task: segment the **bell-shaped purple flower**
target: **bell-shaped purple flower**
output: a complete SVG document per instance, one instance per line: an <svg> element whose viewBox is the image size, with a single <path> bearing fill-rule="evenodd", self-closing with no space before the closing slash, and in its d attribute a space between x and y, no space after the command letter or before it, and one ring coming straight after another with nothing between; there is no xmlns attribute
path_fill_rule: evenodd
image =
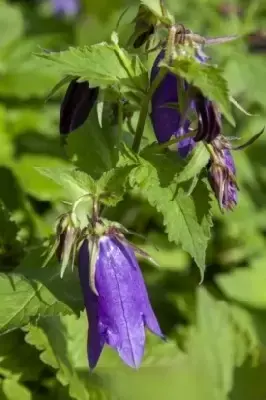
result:
<svg viewBox="0 0 266 400"><path fill-rule="evenodd" d="M209 180L219 204L221 209L232 210L237 203L237 194L238 188L236 180L236 170L234 161L229 147L223 146L224 140L220 141L218 137L213 144L213 149L215 154L215 158L210 161L208 171L208 176ZM215 145L218 143L218 146Z"/></svg>
<svg viewBox="0 0 266 400"><path fill-rule="evenodd" d="M56 14L75 15L79 10L79 0L52 0L54 11Z"/></svg>
<svg viewBox="0 0 266 400"><path fill-rule="evenodd" d="M163 336L151 306L145 285L133 248L126 242L120 240L117 236L106 235L97 239L97 248L96 257L90 245L92 238L84 240L79 252L79 275L84 297L84 301L89 321L88 350L88 357L90 368L95 368L104 345L107 344L117 351L124 362L131 367L136 368L140 366L144 351L145 343L145 326L156 335ZM89 276L94 275L94 282L91 286ZM91 287L95 286L98 296Z"/></svg>
<svg viewBox="0 0 266 400"><path fill-rule="evenodd" d="M152 96L152 105L151 118L155 134L159 143L163 143L169 141L172 136L180 137L190 132L191 128L191 121L188 116L191 112L195 114L197 120L198 126L194 137L184 139L178 146L179 152L182 157L186 157L192 149L197 141L204 140L209 143L217 137L221 131L221 118L214 103L206 98L198 91L194 92L194 96L190 99L186 110L183 110L183 115L179 109L179 91L182 90L188 91L190 85L182 79L178 77L170 71L162 80ZM151 73L151 81L152 83L159 71L159 62L164 59L165 52L161 51L154 62ZM196 58L199 62L205 62L207 57L200 53L197 53Z"/></svg>

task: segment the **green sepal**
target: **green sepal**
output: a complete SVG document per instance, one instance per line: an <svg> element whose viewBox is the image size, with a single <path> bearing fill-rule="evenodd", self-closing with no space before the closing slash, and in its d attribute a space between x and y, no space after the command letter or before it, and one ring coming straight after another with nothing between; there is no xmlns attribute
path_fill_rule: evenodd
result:
<svg viewBox="0 0 266 400"><path fill-rule="evenodd" d="M99 239L97 236L91 235L88 239L88 244L89 264L89 284L91 289L96 296L100 296L97 290L95 282L96 266L97 258L98 260L99 248L98 243Z"/></svg>

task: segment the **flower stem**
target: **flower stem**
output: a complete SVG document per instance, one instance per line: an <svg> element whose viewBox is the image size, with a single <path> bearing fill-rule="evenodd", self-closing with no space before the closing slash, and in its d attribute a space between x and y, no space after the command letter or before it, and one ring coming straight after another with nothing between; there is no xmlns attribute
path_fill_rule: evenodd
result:
<svg viewBox="0 0 266 400"><path fill-rule="evenodd" d="M139 152L140 145L141 141L144 131L145 124L149 108L149 104L152 97L152 96L164 77L166 75L167 71L165 68L161 68L158 74L154 80L147 93L143 101L139 116L138 123L137 122L136 132L133 143L132 147L132 151Z"/></svg>
<svg viewBox="0 0 266 400"><path fill-rule="evenodd" d="M195 136L195 132L194 130L186 134L179 136L178 138L172 139L164 143L160 144L157 145L158 149L164 149L174 144L176 144L180 142L185 139L189 138L193 138Z"/></svg>

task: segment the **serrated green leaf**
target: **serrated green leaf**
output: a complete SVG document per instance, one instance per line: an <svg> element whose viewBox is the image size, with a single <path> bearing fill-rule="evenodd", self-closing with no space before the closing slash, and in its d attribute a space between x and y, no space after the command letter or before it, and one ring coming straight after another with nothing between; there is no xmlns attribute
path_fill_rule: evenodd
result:
<svg viewBox="0 0 266 400"><path fill-rule="evenodd" d="M60 313L70 313L71 309L66 305L57 299L56 295L52 294L43 284L35 280L30 280L18 274L13 273L8 275L0 274L0 332L5 333L17 328L21 327L27 324L32 317L36 318L40 315L52 315Z"/></svg>
<svg viewBox="0 0 266 400"><path fill-rule="evenodd" d="M63 279L60 278L60 265L56 262L52 261L46 268L41 268L43 261L42 256L44 248L37 248L27 255L15 272L7 275L0 273L0 332L4 333L23 326L27 324L32 318L36 319L44 315L48 316L78 312L83 303L81 293L76 275L71 272L65 274Z"/></svg>
<svg viewBox="0 0 266 400"><path fill-rule="evenodd" d="M216 66L204 64L201 64L192 57L188 57L178 56L174 61L172 66L167 66L167 68L178 76L182 77L190 83L201 90L206 97L216 102L221 112L232 125L235 126L235 122L231 110L231 105L227 83L222 74L222 70Z"/></svg>
<svg viewBox="0 0 266 400"><path fill-rule="evenodd" d="M80 81L85 80L89 81L91 86L98 86L104 89L108 86L117 84L135 90L142 88L146 89L148 75L144 68L136 56L129 56L126 51L117 47L117 45L111 45L103 42L98 44L81 48L76 48L70 47L68 50L56 53L54 52L37 54L39 57L43 58L58 71L61 75L78 76Z"/></svg>
<svg viewBox="0 0 266 400"><path fill-rule="evenodd" d="M129 183L133 189L137 189L141 192L142 196L146 197L149 203L153 206L163 215L164 223L169 240L181 245L183 249L189 253L195 260L199 268L202 278L205 270L205 255L208 241L210 237L210 228L212 224L210 215L209 194L204 182L199 182L192 195L188 196L183 185L178 186L178 178L181 164L169 154L146 154L146 159L137 156L126 149L120 162L129 165L135 164L136 167L130 175Z"/></svg>
<svg viewBox="0 0 266 400"><path fill-rule="evenodd" d="M87 194L94 194L96 191L96 186L94 180L87 174L83 172L70 167L66 169L62 168L54 168L36 167L37 171L53 180L55 182L63 187L68 195L68 198L76 200L77 198Z"/></svg>

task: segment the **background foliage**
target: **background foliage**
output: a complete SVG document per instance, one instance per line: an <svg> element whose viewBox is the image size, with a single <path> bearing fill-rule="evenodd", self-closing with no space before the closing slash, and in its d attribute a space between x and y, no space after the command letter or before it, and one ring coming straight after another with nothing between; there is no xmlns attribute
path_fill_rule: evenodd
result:
<svg viewBox="0 0 266 400"><path fill-rule="evenodd" d="M84 182L80 186L62 173L49 179L49 170L59 171L69 167L69 155L77 154L77 166L98 178L104 171L109 171L102 179L112 184L112 169L117 161L112 136L106 138L94 112L84 127L70 138L67 150L60 146L58 130L59 106L64 88L46 102L48 93L61 77L59 69L44 67L43 61L32 55L41 49L63 50L70 46L92 44L109 39L119 17L128 4L132 5L119 29L121 45L132 29L130 23L136 14L138 2L122 0L83 1L81 14L73 18L54 16L49 1L0 1L0 314L0 398L6 400L74 399L78 400L119 399L175 399L179 397L186 400L265 400L266 396L266 242L266 161L265 156L266 140L264 135L245 151L235 153L240 193L239 204L233 212L222 215L203 184L194 190L195 204L186 194L187 187L179 188L174 216L166 201L175 189L168 185L154 193L148 185L173 170L171 162L161 170L161 161L146 154L134 158L126 146L120 159L121 179L134 167L137 171L130 180L130 186L141 185L142 191L134 190L113 208L109 209L106 216L145 236L148 240L137 243L150 253L159 264L158 268L142 265L154 309L168 340L165 344L148 335L145 359L139 372L129 370L112 350L106 349L93 375L88 372L86 353L87 323L76 272L67 271L62 280L59 276L59 266L55 259L45 268L41 268L47 238L52 234L55 219L68 208L63 201L82 193ZM253 53L249 48L250 34L266 25L266 6L260 1L236 0L226 4L218 0L167 0L167 5L176 18L194 31L207 36L233 34L244 35L242 40L208 49L214 60L222 66L232 95L254 116L248 117L237 110L233 112L237 128L225 124L224 133L228 136L237 136L247 139L265 125L266 107L265 53ZM108 53L105 73L115 80L114 71L120 79L124 76ZM184 171L184 182L196 174L192 161ZM207 265L203 283L199 285L200 277L195 262L202 269ZM148 143L153 134L148 122L144 133ZM211 201L212 226L205 211Z"/></svg>

